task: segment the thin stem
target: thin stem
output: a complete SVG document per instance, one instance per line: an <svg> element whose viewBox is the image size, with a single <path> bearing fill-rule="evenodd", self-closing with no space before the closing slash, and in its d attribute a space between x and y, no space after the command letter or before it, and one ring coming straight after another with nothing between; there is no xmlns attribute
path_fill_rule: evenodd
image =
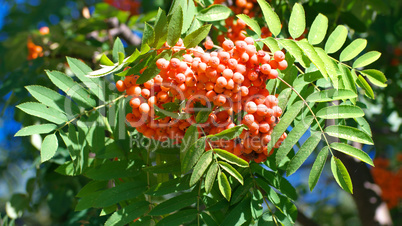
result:
<svg viewBox="0 0 402 226"><path fill-rule="evenodd" d="M311 113L317 123L319 128L330 151L333 156L332 148L331 150L329 142L325 134L323 129L320 124L315 114L304 98L302 97L298 91L293 88L293 86L292 86L282 79L283 78L278 77L279 80L281 81L295 92L297 95L303 102L307 107Z"/></svg>
<svg viewBox="0 0 402 226"><path fill-rule="evenodd" d="M70 120L68 121L63 125L57 129L56 128L55 132L59 131L69 124L76 120L82 116L90 113L104 107L109 105L121 99L127 95L125 94L122 95L116 98L111 101L99 106L95 107L94 108L83 112L84 113L79 114Z"/></svg>

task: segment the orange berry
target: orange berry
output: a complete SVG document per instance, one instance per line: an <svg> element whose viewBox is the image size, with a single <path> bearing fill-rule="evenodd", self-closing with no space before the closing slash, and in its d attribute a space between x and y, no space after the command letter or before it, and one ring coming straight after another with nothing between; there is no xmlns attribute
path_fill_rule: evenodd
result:
<svg viewBox="0 0 402 226"><path fill-rule="evenodd" d="M233 71L230 69L226 69L222 72L222 76L227 79L227 80L232 78L233 76Z"/></svg>
<svg viewBox="0 0 402 226"><path fill-rule="evenodd" d="M125 91L126 87L123 81L122 80L118 80L116 83L116 87L119 92L121 92Z"/></svg>
<svg viewBox="0 0 402 226"><path fill-rule="evenodd" d="M263 116L267 115L268 111L267 113L268 109L267 106L263 104L259 104L258 106L257 104L257 114L261 116Z"/></svg>
<svg viewBox="0 0 402 226"><path fill-rule="evenodd" d="M258 73L255 71L249 71L248 75L247 73L247 77L250 81L254 81L258 79Z"/></svg>
<svg viewBox="0 0 402 226"><path fill-rule="evenodd" d="M217 106L221 106L225 104L226 102L226 97L224 95L220 94L219 95L218 94L214 100L214 104Z"/></svg>
<svg viewBox="0 0 402 226"><path fill-rule="evenodd" d="M185 82L186 81L186 77L183 73L179 73L175 75L175 81L180 84Z"/></svg>
<svg viewBox="0 0 402 226"><path fill-rule="evenodd" d="M283 61L278 62L278 69L281 70L285 70L288 66L288 64L286 60L281 60Z"/></svg>
<svg viewBox="0 0 402 226"><path fill-rule="evenodd" d="M264 74L268 75L269 74L271 70L271 66L268 64L264 64L260 66L260 71Z"/></svg>
<svg viewBox="0 0 402 226"><path fill-rule="evenodd" d="M204 47L208 50L213 48L214 44L212 41L212 40L209 39L204 42Z"/></svg>
<svg viewBox="0 0 402 226"><path fill-rule="evenodd" d="M141 94L144 98L148 99L150 96L150 90L145 88L141 90Z"/></svg>
<svg viewBox="0 0 402 226"><path fill-rule="evenodd" d="M276 51L274 54L274 60L278 62L279 62L285 59L285 54L281 51Z"/></svg>
<svg viewBox="0 0 402 226"><path fill-rule="evenodd" d="M135 109L133 108L138 108L140 106L141 102L141 100L137 97L135 97L131 99L129 103L132 108Z"/></svg>
<svg viewBox="0 0 402 226"><path fill-rule="evenodd" d="M251 125L254 121L255 120L253 114L246 114L243 118L243 123L246 125Z"/></svg>
<svg viewBox="0 0 402 226"><path fill-rule="evenodd" d="M276 69L271 69L270 73L268 77L269 79L273 79L277 78L279 73L278 72Z"/></svg>
<svg viewBox="0 0 402 226"><path fill-rule="evenodd" d="M236 50L240 52L245 52L246 50L247 43L244 41L237 41L235 42L236 48Z"/></svg>
<svg viewBox="0 0 402 226"><path fill-rule="evenodd" d="M214 56L212 57L211 57L209 61L209 65L213 68L219 67L218 66L220 63L220 61L218 57Z"/></svg>
<svg viewBox="0 0 402 226"><path fill-rule="evenodd" d="M257 110L257 106L254 102L250 101L251 102L247 102L245 106L245 110L246 112L251 114L256 112Z"/></svg>
<svg viewBox="0 0 402 226"><path fill-rule="evenodd" d="M223 63L227 63L230 58L230 54L228 52L222 51L218 53L218 56L221 62Z"/></svg>
<svg viewBox="0 0 402 226"><path fill-rule="evenodd" d="M148 114L150 110L150 105L149 107L148 103L142 103L139 107L139 109L140 113L144 114Z"/></svg>
<svg viewBox="0 0 402 226"><path fill-rule="evenodd" d="M227 79L224 77L219 77L218 79L217 77L216 86L219 86L217 87L222 88L226 86L227 84Z"/></svg>
<svg viewBox="0 0 402 226"><path fill-rule="evenodd" d="M222 48L226 51L229 51L233 49L234 48L234 44L233 41L229 40L225 40L222 44Z"/></svg>
<svg viewBox="0 0 402 226"><path fill-rule="evenodd" d="M259 131L262 133L268 133L270 129L270 126L268 122L264 121L260 123L259 126Z"/></svg>
<svg viewBox="0 0 402 226"><path fill-rule="evenodd" d="M180 60L176 58L172 58L170 61L170 66L175 69L179 67L180 63Z"/></svg>

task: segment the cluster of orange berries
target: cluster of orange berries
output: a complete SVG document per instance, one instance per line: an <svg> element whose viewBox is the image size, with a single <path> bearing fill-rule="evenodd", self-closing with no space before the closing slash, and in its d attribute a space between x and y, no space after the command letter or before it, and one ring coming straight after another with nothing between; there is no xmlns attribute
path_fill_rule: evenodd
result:
<svg viewBox="0 0 402 226"><path fill-rule="evenodd" d="M248 37L243 40L235 41L225 40L218 51L206 52L200 47L190 49L182 56L182 60L175 58L168 60L160 57L156 62L156 66L160 69L160 73L140 86L136 83L138 75L127 76L124 80L117 81L116 86L119 92L126 91L127 95L132 97L129 103L132 108L132 113L128 113L126 117L128 122L146 137L161 141L172 139L180 143L189 126L196 123L195 119L198 107L206 108L211 111L206 122L200 124L199 138L203 134L216 134L240 124L246 125L250 130L244 130L240 137L230 140L206 140L207 150L215 148L224 149L248 161L253 160L257 162L265 161L273 150L267 150L267 145L271 140L271 134L274 127L278 122L282 112L276 96L270 95L266 87L266 80L278 78L278 70L284 70L287 66L284 53L280 51L273 54L261 50L257 51L252 38ZM179 119L172 117L155 117L156 106L160 109L166 109L173 103L182 103L186 105L181 109L175 109L175 112L185 114L190 117ZM212 49L214 44L209 40L203 43L207 50ZM181 39L173 49L185 49ZM276 149L286 137L286 132L275 145ZM172 48L166 44L161 49Z"/></svg>
<svg viewBox="0 0 402 226"><path fill-rule="evenodd" d="M387 203L388 208L391 209L398 206L399 203L402 199L402 167L399 168L398 171L394 172L389 169L390 162L389 159L381 158L377 158L373 160L375 167L372 168L371 172L374 180L376 184L377 184L381 187L382 193L381 195L383 200ZM399 162L402 162L402 154L398 158Z"/></svg>
<svg viewBox="0 0 402 226"><path fill-rule="evenodd" d="M34 44L31 39L28 39L27 45L28 51L28 55L27 59L30 60L36 59L36 58L44 56L43 55L43 48L41 46L37 45Z"/></svg>
<svg viewBox="0 0 402 226"><path fill-rule="evenodd" d="M139 0L104 0L104 2L117 8L123 11L127 11L130 12L131 15L138 15L140 12L141 1Z"/></svg>

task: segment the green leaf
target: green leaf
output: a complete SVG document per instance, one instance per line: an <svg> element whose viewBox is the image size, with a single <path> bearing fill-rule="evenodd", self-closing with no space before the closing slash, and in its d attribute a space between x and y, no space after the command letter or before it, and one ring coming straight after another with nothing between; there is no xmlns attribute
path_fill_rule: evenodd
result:
<svg viewBox="0 0 402 226"><path fill-rule="evenodd" d="M109 180L119 178L130 177L134 177L139 175L140 173L140 163L139 165L137 161L130 161L130 162L123 160L119 161L110 161L103 164L92 167L87 171L85 172L85 176L94 180Z"/></svg>
<svg viewBox="0 0 402 226"><path fill-rule="evenodd" d="M310 190L311 191L313 190L317 183L323 170L326 160L328 156L329 150L328 145L321 150L317 156L316 160L315 160L310 172L308 182Z"/></svg>
<svg viewBox="0 0 402 226"><path fill-rule="evenodd" d="M324 15L320 13L319 13L312 23L308 36L308 42L309 40L310 44L315 45L320 43L324 40L328 27L328 18Z"/></svg>
<svg viewBox="0 0 402 226"><path fill-rule="evenodd" d="M218 171L219 167L216 162L217 161L213 162L206 175L204 185L205 183L205 191L208 193L210 193L211 190L215 181L216 175Z"/></svg>
<svg viewBox="0 0 402 226"><path fill-rule="evenodd" d="M341 188L350 193L353 194L353 187L351 179L347 170L343 163L342 163L340 159L339 159L334 156L332 156L331 161L331 170L336 181Z"/></svg>
<svg viewBox="0 0 402 226"><path fill-rule="evenodd" d="M371 129L369 124L364 117L357 117L359 118L354 118L357 123L360 127L361 130L365 132L369 135L372 136L372 134Z"/></svg>
<svg viewBox="0 0 402 226"><path fill-rule="evenodd" d="M231 10L227 7L223 5L217 4L216 4L203 9L204 10L199 11L196 17L198 20L206 22L216 21L223 20L229 17Z"/></svg>
<svg viewBox="0 0 402 226"><path fill-rule="evenodd" d="M365 92L365 93L369 98L373 99L375 98L374 93L371 87L364 78L360 75L358 75L358 79L356 80L356 84L360 86Z"/></svg>
<svg viewBox="0 0 402 226"><path fill-rule="evenodd" d="M385 87L387 86L386 81L387 83L387 80L385 76L381 71L373 69L369 69L361 71L362 74L368 78L370 82L377 86L381 87Z"/></svg>
<svg viewBox="0 0 402 226"><path fill-rule="evenodd" d="M299 37L304 33L306 25L305 17L305 13L302 5L296 2L292 9L291 15L290 16L288 29L290 34L293 39L295 39Z"/></svg>
<svg viewBox="0 0 402 226"><path fill-rule="evenodd" d="M320 57L324 64L327 72L330 77L333 84L335 88L338 88L340 86L336 83L338 83L338 76L342 74L342 73L339 68L335 61L331 59L323 49L316 47L314 48L318 55Z"/></svg>
<svg viewBox="0 0 402 226"><path fill-rule="evenodd" d="M165 11L160 8L159 7L155 21L154 27L154 31L155 30L159 32L155 32L154 37L154 42L151 46L159 47L158 43L160 42L160 38L161 39L167 35L167 17Z"/></svg>
<svg viewBox="0 0 402 226"><path fill-rule="evenodd" d="M271 135L271 140L268 144L267 149L271 150L279 139L283 134L299 113L304 105L302 101L298 101L288 108L278 124L275 126Z"/></svg>
<svg viewBox="0 0 402 226"><path fill-rule="evenodd" d="M89 93L80 85L76 82L74 82L72 78L69 77L65 74L61 72L57 71L46 71L47 74L49 78L52 82L54 84L69 96L76 102L81 105L85 107L94 107L96 104L95 100L91 98Z"/></svg>
<svg viewBox="0 0 402 226"><path fill-rule="evenodd" d="M260 6L264 16L265 21L268 26L269 30L271 31L274 36L278 36L281 30L281 24L280 20L278 16L273 10L271 6L269 5L267 1L263 0L257 0L257 1ZM272 48L271 51L273 51Z"/></svg>
<svg viewBox="0 0 402 226"><path fill-rule="evenodd" d="M319 70L322 74L325 79L328 77L325 64L317 53L312 45L306 41L298 41L297 44L302 50L305 54L311 61Z"/></svg>
<svg viewBox="0 0 402 226"><path fill-rule="evenodd" d="M125 225L142 216L148 211L149 211L149 203L145 201L140 201L131 204L120 209L112 214L105 223L105 226L109 226L113 225L114 226L121 225L121 226Z"/></svg>
<svg viewBox="0 0 402 226"><path fill-rule="evenodd" d="M191 205L197 202L197 194L193 192L194 193L186 193L176 196L165 201L159 204L152 209L149 213L149 215L154 216L164 215Z"/></svg>
<svg viewBox="0 0 402 226"><path fill-rule="evenodd" d="M302 121L295 125L295 126L290 132L279 148L276 153L276 160L277 166L284 159L285 159L288 154L293 147L300 139L310 126L312 124L314 117L310 116L306 116L308 117L302 119Z"/></svg>
<svg viewBox="0 0 402 226"><path fill-rule="evenodd" d="M156 63L152 63L143 73L138 79L136 82L136 84L142 84L150 80L156 76L160 71L161 70L157 68Z"/></svg>
<svg viewBox="0 0 402 226"><path fill-rule="evenodd" d="M342 25L338 25L334 31L332 32L327 41L325 45L325 51L329 54L337 52L344 44L346 40L348 32L346 27Z"/></svg>
<svg viewBox="0 0 402 226"><path fill-rule="evenodd" d="M362 161L367 163L372 166L374 166L374 164L368 154L363 151L359 149L354 147L347 144L341 143L331 143L330 147L336 150L344 153L348 155L356 158Z"/></svg>
<svg viewBox="0 0 402 226"><path fill-rule="evenodd" d="M141 46L148 44L151 46L149 47L156 47L151 44L154 43L155 37L155 32L153 27L147 23L145 22L144 30L143 33Z"/></svg>
<svg viewBox="0 0 402 226"><path fill-rule="evenodd" d="M68 120L67 116L59 111L56 110L45 105L41 103L33 102L29 102L25 103L22 103L16 107L28 114L31 115L38 117L57 124L61 124L67 122Z"/></svg>
<svg viewBox="0 0 402 226"><path fill-rule="evenodd" d="M203 137L199 139L194 143L190 146L190 147L186 152L182 161L181 162L181 167L182 173L184 173L190 170L196 163L202 154L205 150L205 137Z"/></svg>
<svg viewBox="0 0 402 226"><path fill-rule="evenodd" d="M356 95L357 93L357 89L355 83L355 79L356 81L357 77L353 72L353 75L350 69L340 63L338 65L342 72L341 77L342 75L342 82L344 83L345 87L345 89L353 91ZM354 104L356 99L356 98L352 98L351 100Z"/></svg>
<svg viewBox="0 0 402 226"><path fill-rule="evenodd" d="M278 105L281 109L285 109L289 99L292 93L292 92L291 88L287 88L283 90L278 96Z"/></svg>
<svg viewBox="0 0 402 226"><path fill-rule="evenodd" d="M278 41L275 39L271 37L267 37L267 38L261 40L270 50L273 53L277 51L280 51L281 49L278 44Z"/></svg>
<svg viewBox="0 0 402 226"><path fill-rule="evenodd" d="M316 92L307 97L306 101L311 102L331 102L329 101L355 98L358 96L353 91L341 89L338 90L334 89L329 89L327 90L323 90L319 92Z"/></svg>
<svg viewBox="0 0 402 226"><path fill-rule="evenodd" d="M183 8L184 17L183 25L181 33L184 34L190 27L193 22L195 14L196 14L197 10L195 5L193 1L189 1L186 3L188 3L186 8Z"/></svg>
<svg viewBox="0 0 402 226"><path fill-rule="evenodd" d="M206 225L211 226L219 226L219 224L207 213L203 211L200 215L201 219L203 220Z"/></svg>
<svg viewBox="0 0 402 226"><path fill-rule="evenodd" d="M199 20L195 18L192 23L190 29L189 27L188 33L191 33L198 29L202 26L203 26L203 22L202 22Z"/></svg>
<svg viewBox="0 0 402 226"><path fill-rule="evenodd" d="M204 173L210 164L212 160L212 151L208 151L203 154L195 166L193 172L191 176L190 182L190 186L192 186L200 180L200 179L204 174Z"/></svg>
<svg viewBox="0 0 402 226"><path fill-rule="evenodd" d="M280 39L279 42L296 60L298 62L305 68L309 67L310 63L310 61L300 48L296 43L295 41L288 39Z"/></svg>
<svg viewBox="0 0 402 226"><path fill-rule="evenodd" d="M225 150L219 149L213 149L213 153L214 151L218 156L219 157L224 160L228 162L239 166L244 168L249 166L247 162L246 161L231 153Z"/></svg>
<svg viewBox="0 0 402 226"><path fill-rule="evenodd" d="M340 56L340 60L341 62L346 61L348 61L354 58L360 53L364 50L367 45L367 40L365 39L358 38L351 43L341 52Z"/></svg>
<svg viewBox="0 0 402 226"><path fill-rule="evenodd" d="M349 118L353 118L365 116L363 111L360 107L348 105L333 105L335 106L331 106L320 109L316 114L317 117L327 119L334 119Z"/></svg>
<svg viewBox="0 0 402 226"><path fill-rule="evenodd" d="M352 141L355 141L364 144L368 144L373 145L373 141L369 135L362 131L356 128L351 127L342 125L333 125L326 128L325 128L324 132L331 136L340 138Z"/></svg>
<svg viewBox="0 0 402 226"><path fill-rule="evenodd" d="M251 200L250 197L246 197L243 201L227 211L225 215L223 216L224 218L220 224L222 226L230 226L237 225L235 226L246 225L250 225L246 223L251 220L251 215L250 204Z"/></svg>
<svg viewBox="0 0 402 226"><path fill-rule="evenodd" d="M108 181L90 181L83 187L81 189L76 196L81 198L90 195L90 194L104 189L107 188L108 184Z"/></svg>
<svg viewBox="0 0 402 226"><path fill-rule="evenodd" d="M180 167L180 163L177 159L177 161L174 161L158 165L146 167L143 168L144 171L151 173L169 173L180 172L181 166Z"/></svg>
<svg viewBox="0 0 402 226"><path fill-rule="evenodd" d="M236 203L241 201L250 191L251 187L253 187L254 183L252 178L250 177L246 177L246 178L243 185L242 186L238 186L237 188L234 192L232 196L232 198L230 202L230 206L231 205L237 204Z"/></svg>
<svg viewBox="0 0 402 226"><path fill-rule="evenodd" d="M219 170L218 180L219 188L221 192L222 195L229 201L230 201L231 195L231 188L228 180L225 174Z"/></svg>
<svg viewBox="0 0 402 226"><path fill-rule="evenodd" d="M237 180L239 181L239 183L243 185L243 178L241 174L234 168L229 164L225 162L221 161L218 161L219 164L222 169L223 167L223 169Z"/></svg>
<svg viewBox="0 0 402 226"><path fill-rule="evenodd" d="M175 213L161 219L156 225L159 226L167 226L178 225L182 225L189 222L193 221L196 217L198 213L199 212L195 209L187 209L185 210L179 211Z"/></svg>
<svg viewBox="0 0 402 226"><path fill-rule="evenodd" d="M124 200L127 200L135 198L138 196L143 194L143 193L146 189L146 184L142 183L137 180L120 184L115 187L110 188L101 192L97 198L93 201L92 206L93 207L98 208L110 206L114 204L118 203Z"/></svg>
<svg viewBox="0 0 402 226"><path fill-rule="evenodd" d="M205 25L192 32L184 38L183 42L185 47L188 48L192 48L197 46L202 40L206 38L210 30L212 25L210 24L206 25Z"/></svg>
<svg viewBox="0 0 402 226"><path fill-rule="evenodd" d="M218 139L231 140L239 136L242 132L245 127L244 125L240 125L227 129L217 134L209 135L206 137L211 138Z"/></svg>
<svg viewBox="0 0 402 226"><path fill-rule="evenodd" d="M103 53L100 59L100 64L103 65L110 66L114 66L114 63L104 54Z"/></svg>
<svg viewBox="0 0 402 226"><path fill-rule="evenodd" d="M46 136L43 141L41 148L41 163L42 163L49 160L50 159L54 156L57 150L58 146L58 141L56 136L54 133Z"/></svg>
<svg viewBox="0 0 402 226"><path fill-rule="evenodd" d="M257 37L261 37L261 29L257 22L258 21L256 21L252 19L247 15L243 14L240 14L236 15L239 19L243 20L251 29L252 30L259 36Z"/></svg>
<svg viewBox="0 0 402 226"><path fill-rule="evenodd" d="M118 53L120 52L124 54L125 54L124 46L122 42L119 37L117 37L114 43L113 48L112 54L114 63L119 61L119 57Z"/></svg>
<svg viewBox="0 0 402 226"><path fill-rule="evenodd" d="M119 52L118 55L119 59L118 60L119 65L122 64L123 64L124 58L125 57L124 53Z"/></svg>
<svg viewBox="0 0 402 226"><path fill-rule="evenodd" d="M49 133L56 129L57 127L57 125L53 124L41 124L39 125L33 125L25 127L19 130L14 136L29 136L35 134L44 134Z"/></svg>
<svg viewBox="0 0 402 226"><path fill-rule="evenodd" d="M61 112L64 112L70 115L80 113L80 111L78 107L68 99L51 89L42 86L32 85L31 86L27 86L25 87L29 92L32 96L40 102Z"/></svg>
<svg viewBox="0 0 402 226"><path fill-rule="evenodd" d="M98 78L90 78L85 75L88 75L91 71L92 73L92 69L87 65L83 62L81 60L69 57L67 57L67 61L70 68L74 73L76 77L80 79L82 83L84 83L86 87L88 87L91 93L98 97L101 101L105 101L104 86L103 88L104 82Z"/></svg>
<svg viewBox="0 0 402 226"><path fill-rule="evenodd" d="M321 139L321 135L312 134L312 136L307 139L300 148L295 155L288 164L287 169L286 167L287 176L289 176L295 172L304 162L314 150L320 141Z"/></svg>
<svg viewBox="0 0 402 226"><path fill-rule="evenodd" d="M174 13L173 13L168 25L167 42L169 46L173 46L176 44L180 37L183 24L183 13L182 8L183 7L179 6L178 7Z"/></svg>
<svg viewBox="0 0 402 226"><path fill-rule="evenodd" d="M357 59L356 60L353 64L353 68L357 68L364 67L374 62L380 58L381 54L380 52L374 51L370 51L361 56Z"/></svg>
<svg viewBox="0 0 402 226"><path fill-rule="evenodd" d="M263 213L263 209L262 205L263 201L263 196L260 190L256 189L253 191L252 198L252 199L250 203L251 205L251 212L253 219L258 219Z"/></svg>
<svg viewBox="0 0 402 226"><path fill-rule="evenodd" d="M173 193L176 193L181 191L190 189L189 182L190 176L189 174L183 177L179 177L162 183L159 183L153 186L146 191L145 194L155 196L161 196Z"/></svg>
<svg viewBox="0 0 402 226"><path fill-rule="evenodd" d="M207 122L208 118L212 111L210 110L212 109L204 109L200 111L197 114L196 119L196 123L203 123Z"/></svg>
<svg viewBox="0 0 402 226"><path fill-rule="evenodd" d="M197 125L192 124L188 129L187 129L183 138L183 141L181 145L180 146L180 161L183 162L184 157L192 145L193 144L197 141L199 133L198 135L198 132Z"/></svg>

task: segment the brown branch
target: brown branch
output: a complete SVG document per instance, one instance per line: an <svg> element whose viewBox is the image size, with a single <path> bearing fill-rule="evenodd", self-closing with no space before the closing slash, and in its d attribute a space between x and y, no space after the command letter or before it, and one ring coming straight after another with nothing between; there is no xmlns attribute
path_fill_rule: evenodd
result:
<svg viewBox="0 0 402 226"><path fill-rule="evenodd" d="M313 220L305 215L304 215L303 211L302 213L298 207L298 209L297 222L302 225L307 226L318 226L318 223Z"/></svg>

